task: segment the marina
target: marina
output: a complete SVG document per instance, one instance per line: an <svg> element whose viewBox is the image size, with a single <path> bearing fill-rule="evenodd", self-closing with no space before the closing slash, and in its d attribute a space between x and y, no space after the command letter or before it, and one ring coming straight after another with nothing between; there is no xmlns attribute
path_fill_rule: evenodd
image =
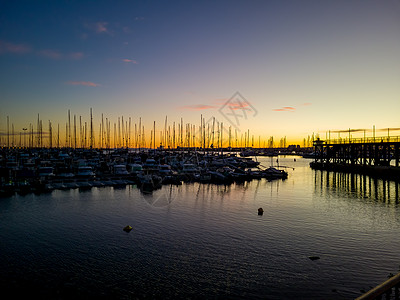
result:
<svg viewBox="0 0 400 300"><path fill-rule="evenodd" d="M265 178L269 180L280 179L286 179L288 174L284 169L277 167L260 165L256 158L242 157L233 152L225 154L215 153L206 153L198 151L149 151L141 151L125 149L103 150L64 150L43 148L22 150L3 149L0 160L0 196L10 196L15 193L25 194L31 192L38 193L49 192L55 189L86 188L108 186L136 185L140 187L146 186L146 190L152 190L160 188L162 184L182 184L182 182L196 182L222 184Z"/></svg>
<svg viewBox="0 0 400 300"><path fill-rule="evenodd" d="M399 89L400 51L399 24L400 6L398 1L225 1L51 1L21 1L2 1L0 14L0 196L0 290L5 297L19 299L137 299L178 299L365 300L400 299L400 162Z"/></svg>

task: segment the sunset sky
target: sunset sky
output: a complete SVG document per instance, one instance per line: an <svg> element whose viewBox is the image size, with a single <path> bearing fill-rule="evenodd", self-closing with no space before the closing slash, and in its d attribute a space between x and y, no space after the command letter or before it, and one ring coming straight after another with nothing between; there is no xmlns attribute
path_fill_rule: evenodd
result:
<svg viewBox="0 0 400 300"><path fill-rule="evenodd" d="M49 120L64 130L69 112L89 122L92 107L96 132L103 113L113 124L122 116L137 124L140 116L149 131L156 120L157 131L163 129L166 116L170 125L175 121L200 125L201 114L207 121L214 117L226 127L231 126L242 133L248 130L255 136L280 138L286 136L289 141L298 143L313 132L323 134L328 130L345 130L349 128L370 129L375 125L377 129L400 128L400 0L395 0L265 1L0 1L0 133L6 133L7 115L17 132L31 123L35 125L39 113L46 129ZM393 135L400 135L400 131L393 130Z"/></svg>

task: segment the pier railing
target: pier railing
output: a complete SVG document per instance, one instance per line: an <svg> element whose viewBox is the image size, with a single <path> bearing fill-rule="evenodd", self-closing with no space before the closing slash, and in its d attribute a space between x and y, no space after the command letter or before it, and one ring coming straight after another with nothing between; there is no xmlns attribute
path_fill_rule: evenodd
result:
<svg viewBox="0 0 400 300"><path fill-rule="evenodd" d="M369 143L390 142L400 142L400 136L388 136L384 137L374 137L354 138L349 137L345 138L331 139L326 140L326 144L339 144L360 143Z"/></svg>
<svg viewBox="0 0 400 300"><path fill-rule="evenodd" d="M400 181L400 136L391 137L387 136L388 137L351 139L333 140L324 141L318 138L313 141L315 161L309 165L315 169L329 170L343 172L360 173L389 179L391 180Z"/></svg>
<svg viewBox="0 0 400 300"><path fill-rule="evenodd" d="M399 291L400 285L400 273L398 273L398 274L390 278L384 282L356 299L357 300L370 300L377 299L381 300L386 299L400 299ZM394 289L394 294L393 292Z"/></svg>

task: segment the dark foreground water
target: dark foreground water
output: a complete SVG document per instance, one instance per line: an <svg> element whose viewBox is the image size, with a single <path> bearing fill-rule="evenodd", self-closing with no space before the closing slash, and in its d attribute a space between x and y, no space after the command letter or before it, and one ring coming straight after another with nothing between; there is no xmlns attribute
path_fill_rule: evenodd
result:
<svg viewBox="0 0 400 300"><path fill-rule="evenodd" d="M134 186L121 189L109 188L96 188L86 191L55 191L49 194L20 196L0 199L0 294L45 299L153 299L352 299L385 280L389 274L398 272L400 263L400 227L399 184L360 176L313 171L308 166L309 160L291 157L279 157L280 165L291 166L288 180L268 182L264 179L232 186L190 184L174 187L166 186L150 195L144 195ZM129 234L121 230L128 224L134 228ZM269 167L271 159L263 158L262 164ZM257 216L258 207L264 208L264 216ZM308 256L319 256L319 260L311 261Z"/></svg>

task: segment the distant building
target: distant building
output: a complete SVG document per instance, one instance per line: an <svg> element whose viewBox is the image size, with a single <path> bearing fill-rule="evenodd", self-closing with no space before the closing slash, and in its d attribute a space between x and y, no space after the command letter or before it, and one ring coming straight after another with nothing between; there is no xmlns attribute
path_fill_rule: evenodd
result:
<svg viewBox="0 0 400 300"><path fill-rule="evenodd" d="M289 145L287 149L290 151L294 151L300 149L300 145Z"/></svg>

